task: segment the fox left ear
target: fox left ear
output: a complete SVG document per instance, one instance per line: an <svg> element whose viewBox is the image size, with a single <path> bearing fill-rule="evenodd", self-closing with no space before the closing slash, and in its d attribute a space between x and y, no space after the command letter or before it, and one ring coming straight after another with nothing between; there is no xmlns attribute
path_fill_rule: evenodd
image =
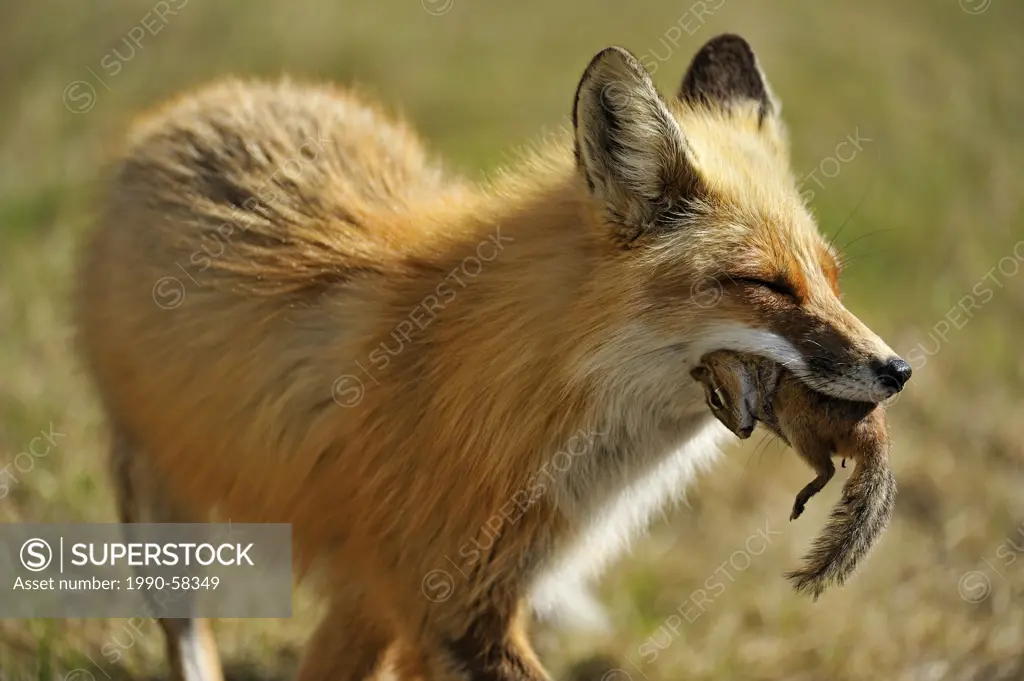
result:
<svg viewBox="0 0 1024 681"><path fill-rule="evenodd" d="M710 40L695 55L683 79L678 95L679 100L712 108L756 107L759 125L763 126L765 121L777 119L781 112L781 103L774 95L749 43L739 35L723 34Z"/></svg>
<svg viewBox="0 0 1024 681"><path fill-rule="evenodd" d="M610 47L596 55L585 70L577 89L573 111L576 159L579 169L592 193L602 201L610 222L623 240L630 241L659 223L659 219L682 199L693 195L699 184L691 152L680 127L655 88L649 74L634 56L622 48Z"/></svg>

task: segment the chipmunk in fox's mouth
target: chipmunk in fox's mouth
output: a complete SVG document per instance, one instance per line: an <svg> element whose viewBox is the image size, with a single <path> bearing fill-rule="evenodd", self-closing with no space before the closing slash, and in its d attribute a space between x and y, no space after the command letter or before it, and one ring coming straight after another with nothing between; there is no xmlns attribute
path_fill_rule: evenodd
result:
<svg viewBox="0 0 1024 681"><path fill-rule="evenodd" d="M823 488L834 475L833 455L856 460L856 469L844 485L842 498L833 510L829 523L804 559L804 568L787 574L798 591L811 593L815 599L831 584L843 584L874 545L891 518L897 484L888 463L889 439L884 407L873 404L843 400L814 392L776 362L757 356L718 350L705 356L690 374L704 386L707 401L712 412L730 431L744 439L750 436L757 422L762 422L790 446L818 472L817 477L802 489L796 497L790 519L801 515L808 500Z"/></svg>

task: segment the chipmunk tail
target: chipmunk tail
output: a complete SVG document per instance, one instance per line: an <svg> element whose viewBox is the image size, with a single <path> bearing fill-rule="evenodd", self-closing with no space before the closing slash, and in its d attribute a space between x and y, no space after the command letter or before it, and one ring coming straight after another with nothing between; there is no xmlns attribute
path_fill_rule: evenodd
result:
<svg viewBox="0 0 1024 681"><path fill-rule="evenodd" d="M855 571L860 562L866 557L888 525L894 506L896 491L896 480L889 466L887 452L882 451L876 456L861 457L843 488L842 497L831 512L829 522L803 558L803 567L785 575L797 592L810 595L815 600L830 586L843 584Z"/></svg>

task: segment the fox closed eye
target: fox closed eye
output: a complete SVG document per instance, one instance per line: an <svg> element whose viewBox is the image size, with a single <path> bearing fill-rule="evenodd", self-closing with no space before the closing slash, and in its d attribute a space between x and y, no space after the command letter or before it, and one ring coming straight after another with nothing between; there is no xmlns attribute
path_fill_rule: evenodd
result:
<svg viewBox="0 0 1024 681"><path fill-rule="evenodd" d="M767 280L754 277L735 277L734 281L766 289L778 295L788 298L799 304L799 297L794 289L789 283L784 280Z"/></svg>

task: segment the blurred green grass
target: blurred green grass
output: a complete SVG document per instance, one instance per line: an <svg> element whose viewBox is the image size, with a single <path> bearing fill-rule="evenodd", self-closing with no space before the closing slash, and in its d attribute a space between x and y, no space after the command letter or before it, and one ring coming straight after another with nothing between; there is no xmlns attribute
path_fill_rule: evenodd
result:
<svg viewBox="0 0 1024 681"><path fill-rule="evenodd" d="M621 44L655 67L655 79L667 95L674 91L695 48L718 32L740 32L752 42L783 106L791 130L794 169L801 178L822 165L849 134L870 138L861 152L814 188L812 209L852 260L841 281L848 305L902 353L936 346L936 324L1024 239L1021 160L1024 156L1023 5L1006 0L827 3L799 0L773 4L727 0L702 24L688 2L485 2L396 0L360 3L174 0L178 13L154 24L152 3L118 0L92 5L45 0L0 5L0 384L0 469L51 423L66 436L50 456L33 460L0 502L0 521L111 520L114 514L103 472L104 430L93 395L71 353L68 307L75 248L85 231L100 169L134 115L180 92L228 74L355 83L411 119L456 173L475 174L509 163L514 150L567 122L573 91L588 58L608 44ZM621 660L632 681L680 678L1011 679L1024 674L1024 562L1009 564L996 553L1006 540L1024 537L1024 452L1018 426L1024 419L1024 272L1008 277L995 271L991 298L963 327L950 329L891 412L900 492L894 525L860 577L813 605L792 594L779 574L795 565L839 490L830 488L797 525L784 522L792 496L808 472L783 448L734 448L689 496L690 509L672 515L602 582L601 594L613 617L614 635L540 630L540 647L555 670L600 649ZM0 668L11 678L60 678L79 666L95 676L161 678L164 668L155 626L113 662L102 649L124 631L117 621L0 621ZM283 678L289 673L311 617L305 600L291 623L223 621L217 627L225 656L241 666L238 678ZM765 523L781 532L694 621L673 632L662 627L716 571ZM990 577L992 592L975 604L961 596L960 578L973 569ZM77 80L95 89L95 105L82 113L65 106L65 89ZM145 18L159 32L123 42ZM116 48L120 68L114 77L102 66ZM670 43L680 20L694 32ZM651 659L650 642L668 643Z"/></svg>

